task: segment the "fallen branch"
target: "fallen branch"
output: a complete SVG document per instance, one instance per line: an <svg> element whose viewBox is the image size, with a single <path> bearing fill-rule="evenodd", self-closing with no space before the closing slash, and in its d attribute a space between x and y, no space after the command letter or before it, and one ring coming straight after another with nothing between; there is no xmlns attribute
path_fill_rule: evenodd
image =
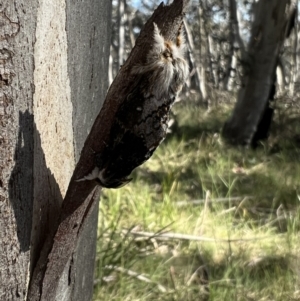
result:
<svg viewBox="0 0 300 301"><path fill-rule="evenodd" d="M130 234L134 236L141 237L149 237L154 238L158 240L174 239L185 240L193 241L214 242L222 242L226 243L235 242L243 242L261 240L265 239L272 238L271 236L258 237L248 238L226 239L212 238L201 236L197 236L185 234L175 233L170 232L166 233L143 232L141 231L137 232L131 231ZM128 233L127 229L125 233Z"/></svg>
<svg viewBox="0 0 300 301"><path fill-rule="evenodd" d="M235 197L221 198L209 199L209 202L215 203L230 202L239 202L245 200L253 199L255 197L251 196L245 196L241 197ZM176 206L179 207L187 206L192 205L202 205L206 203L207 201L207 199L202 199L200 200L181 201L175 203Z"/></svg>
<svg viewBox="0 0 300 301"><path fill-rule="evenodd" d="M128 275L136 278L144 282L153 284L157 285L158 289L162 292L166 294L167 290L165 287L158 283L151 280L144 275L124 268L110 265L103 267L106 269L117 271Z"/></svg>

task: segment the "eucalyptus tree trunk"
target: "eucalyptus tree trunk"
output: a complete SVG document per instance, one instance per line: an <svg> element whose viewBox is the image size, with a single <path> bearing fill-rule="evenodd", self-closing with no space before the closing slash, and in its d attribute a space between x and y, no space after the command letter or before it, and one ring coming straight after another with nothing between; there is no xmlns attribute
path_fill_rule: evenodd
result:
<svg viewBox="0 0 300 301"><path fill-rule="evenodd" d="M252 25L250 42L248 46L248 52L244 61L244 77L242 80L242 86L238 94L237 102L232 115L229 120L224 124L223 135L229 141L234 144L245 145L251 144L253 137L268 104L269 96L274 82L274 78L279 54L282 47L286 32L286 29L290 13L294 6L293 0L260 0L257 4L254 14L254 20Z"/></svg>
<svg viewBox="0 0 300 301"><path fill-rule="evenodd" d="M126 18L128 25L128 32L130 44L130 49L132 49L134 47L135 41L133 26L133 22L132 22L135 17L136 14L135 11L131 12L130 11L126 0L125 0L125 4Z"/></svg>
<svg viewBox="0 0 300 301"><path fill-rule="evenodd" d="M118 67L117 69L118 71L123 64L124 62L124 58L125 40L125 29L124 25L125 17L125 5L124 0L119 0L118 5Z"/></svg>
<svg viewBox="0 0 300 301"><path fill-rule="evenodd" d="M286 87L286 67L282 58L280 57L279 56L278 64L276 69L277 87L277 95L282 95Z"/></svg>
<svg viewBox="0 0 300 301"><path fill-rule="evenodd" d="M207 36L205 28L205 23L203 11L203 5L200 0L199 5L198 11L199 17L199 21L200 31L199 29L200 37L200 49L199 47L200 53L200 75L199 73L200 79L200 89L202 98L202 102L207 103L208 103L207 82L206 72L207 66L207 60L210 59L207 55L207 49L208 45L207 40Z"/></svg>
<svg viewBox="0 0 300 301"><path fill-rule="evenodd" d="M236 0L229 0L229 42L228 40L229 46L228 59L226 63L226 74L222 84L225 90L232 90L232 83L230 80L232 72L232 70L236 68L236 60L237 60L235 56L236 54L234 50L235 41L237 43L239 47L241 60L245 59L246 53L244 42L241 37L239 24L237 15L237 7Z"/></svg>
<svg viewBox="0 0 300 301"><path fill-rule="evenodd" d="M299 54L298 49L299 51L298 31L299 33L298 18L298 8L295 6L294 16L293 14L289 23L289 27L287 35L289 36L291 40L292 54L291 74L289 92L291 96L293 96L295 91L295 87L299 77L299 72L298 65L299 57L298 59Z"/></svg>
<svg viewBox="0 0 300 301"><path fill-rule="evenodd" d="M203 100L204 99L203 94L204 96L202 89L200 89L201 80L200 69L197 62L195 54L195 47L191 31L189 26L187 22L185 20L184 23L185 30L186 36L186 38L188 46L188 53L191 64L192 64L195 75L196 83L195 83L197 88L199 89L201 100Z"/></svg>
<svg viewBox="0 0 300 301"><path fill-rule="evenodd" d="M113 81L113 57L112 53L113 51L113 47L111 44L110 49L109 61L108 74L108 82L110 86Z"/></svg>
<svg viewBox="0 0 300 301"><path fill-rule="evenodd" d="M230 19L232 24L232 28L235 40L239 46L239 48L241 53L241 57L242 61L246 56L246 53L245 46L244 42L241 36L239 23L238 18L238 10L236 0L229 0L229 7Z"/></svg>
<svg viewBox="0 0 300 301"><path fill-rule="evenodd" d="M296 43L295 44L295 53L298 54L300 53L300 24L298 19L299 15L299 11L297 9L297 12L295 20L295 33L294 31ZM296 78L296 86L295 84L296 91L299 95L300 89L299 91L300 79L299 73L300 67L300 62L299 55L296 55L295 62L296 60L296 64L295 71L297 73Z"/></svg>
<svg viewBox="0 0 300 301"><path fill-rule="evenodd" d="M102 105L107 89L107 72L110 38L111 0L84 2L80 1L2 0L0 12L0 268L0 299L5 301L18 300L49 300L41 296L45 282L36 265L41 261L42 249L51 249L49 237L53 236L58 226L61 204L85 140L94 120ZM98 207L96 203L81 230L75 254L64 268L64 272L59 279L58 289L54 291L52 300L78 300L83 301L92 299ZM46 256L44 264L48 262Z"/></svg>

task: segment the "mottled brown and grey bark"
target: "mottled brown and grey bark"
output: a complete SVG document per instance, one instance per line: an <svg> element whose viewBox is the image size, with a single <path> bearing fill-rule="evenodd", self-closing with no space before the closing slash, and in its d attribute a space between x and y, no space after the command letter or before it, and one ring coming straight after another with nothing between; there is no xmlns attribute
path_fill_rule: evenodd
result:
<svg viewBox="0 0 300 301"><path fill-rule="evenodd" d="M268 103L270 91L272 87L279 53L283 43L286 31L287 22L289 18L290 11L293 5L293 0L260 0L257 4L254 14L254 19L251 31L251 38L248 47L247 59L245 60L246 64L244 67L244 76L242 86L239 92L237 102L232 115L229 120L224 124L223 135L229 141L234 144L245 145L250 145L258 125Z"/></svg>
<svg viewBox="0 0 300 301"><path fill-rule="evenodd" d="M25 0L15 1L3 0L0 7L0 244L0 300L40 300L42 281L28 294L29 283L35 284L33 271L38 261L43 247L48 240L49 245L59 223L60 208L71 176L87 135L103 102L107 87L107 71L110 37L110 21L111 5L110 1L92 1L88 3L55 0L50 2ZM77 245L69 265L64 266L66 272L59 277L59 286L51 300L91 300L93 289L93 277L97 222L97 200L80 231Z"/></svg>

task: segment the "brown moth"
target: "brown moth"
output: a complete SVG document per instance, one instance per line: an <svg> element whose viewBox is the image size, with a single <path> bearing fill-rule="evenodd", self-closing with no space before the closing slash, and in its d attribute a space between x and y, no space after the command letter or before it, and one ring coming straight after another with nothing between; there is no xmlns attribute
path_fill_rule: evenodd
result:
<svg viewBox="0 0 300 301"><path fill-rule="evenodd" d="M148 54L145 64L132 67L132 74L136 75L138 79L132 89L116 113L116 118L111 130L109 141L106 141L106 147L103 153L99 154L95 154L95 167L91 173L77 181L92 180L96 180L102 187L113 188L118 188L128 183L132 179L128 178L132 170L150 158L153 153L166 136L168 125L169 112L171 107L182 88L189 74L188 64L185 59L185 40L180 26L175 43L164 39L155 23L153 23L154 30L153 37L153 45Z"/></svg>

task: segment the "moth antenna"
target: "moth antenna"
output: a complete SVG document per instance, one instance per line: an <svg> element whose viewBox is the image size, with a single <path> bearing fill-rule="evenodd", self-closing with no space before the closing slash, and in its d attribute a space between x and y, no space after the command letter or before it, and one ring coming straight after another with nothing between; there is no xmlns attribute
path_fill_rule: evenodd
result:
<svg viewBox="0 0 300 301"><path fill-rule="evenodd" d="M131 180L129 176L132 170L150 158L154 151L164 139L167 133L168 129L169 112L174 101L184 85L189 74L189 68L188 63L185 59L185 37L182 32L183 23L179 25L177 36L172 35L172 42L165 39L156 23L153 23L153 35L149 39L149 48L144 64L133 66L131 73L143 75L138 78L138 82L132 85L131 89L127 95L123 95L124 101L117 111L115 116L116 120L111 130L111 134L104 145L104 150L100 153L95 153L94 158L94 169L88 174L76 181L94 180L103 187L110 188L117 188L126 184Z"/></svg>

